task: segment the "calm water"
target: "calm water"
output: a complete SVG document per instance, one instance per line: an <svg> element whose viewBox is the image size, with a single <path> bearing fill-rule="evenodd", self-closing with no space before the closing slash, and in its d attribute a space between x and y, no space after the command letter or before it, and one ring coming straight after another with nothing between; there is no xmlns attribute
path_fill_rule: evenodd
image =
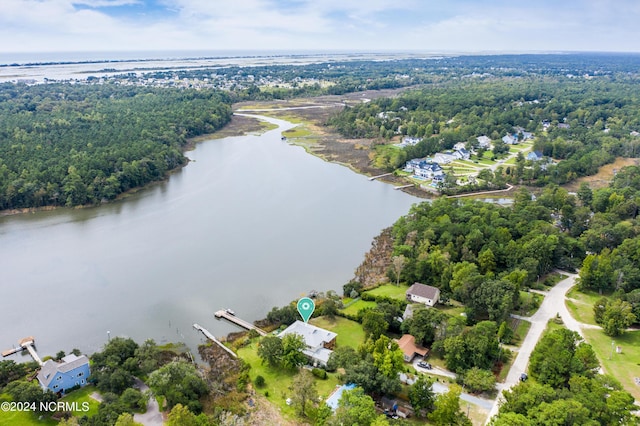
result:
<svg viewBox="0 0 640 426"><path fill-rule="evenodd" d="M273 306L282 305L312 290L338 290L350 279L378 231L391 224L419 200L380 182L371 182L343 167L325 162L279 140L282 131L293 126L285 121L268 119L282 127L259 136L247 136L208 141L187 154L194 161L166 181L119 202L91 209L54 211L0 218L0 350L11 348L22 337L34 335L41 356L76 347L89 353L101 348L109 334L128 336L140 341L153 337L157 342L184 341L193 348L204 339L190 327L195 321L219 336L237 329L213 318L213 311L226 307L233 308L240 317L250 320L262 319Z"/></svg>

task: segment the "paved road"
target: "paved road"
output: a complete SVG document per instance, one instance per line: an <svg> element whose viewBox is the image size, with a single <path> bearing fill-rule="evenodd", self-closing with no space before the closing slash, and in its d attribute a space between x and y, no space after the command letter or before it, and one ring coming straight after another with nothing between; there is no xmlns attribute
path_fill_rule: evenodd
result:
<svg viewBox="0 0 640 426"><path fill-rule="evenodd" d="M546 327L549 320L559 314L567 328L577 332L584 337L579 322L572 317L565 305L565 296L569 289L573 286L578 275L561 272L569 277L561 281L545 294L545 298L538 310L534 315L528 318L522 318L531 322L531 327L518 352L515 360L504 383L501 387L503 390L507 390L518 383L521 373L526 371L530 356L534 348ZM495 415L497 414L499 406L502 401L502 393L496 400L489 414L487 422Z"/></svg>
<svg viewBox="0 0 640 426"><path fill-rule="evenodd" d="M164 423L163 419L162 414L159 409L157 401L152 395L148 401L146 413L140 414L134 414L134 421L142 424L145 426L162 426ZM143 382L137 378L136 378L134 383L134 387L144 393L149 390L149 387Z"/></svg>

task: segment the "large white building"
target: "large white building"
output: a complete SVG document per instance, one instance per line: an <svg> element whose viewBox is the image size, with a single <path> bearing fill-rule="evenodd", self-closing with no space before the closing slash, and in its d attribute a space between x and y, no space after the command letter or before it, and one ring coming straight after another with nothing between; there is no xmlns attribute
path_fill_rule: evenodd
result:
<svg viewBox="0 0 640 426"><path fill-rule="evenodd" d="M298 320L292 324L279 334L278 337L281 338L289 334L296 334L300 335L305 343L306 347L302 352L309 358L312 364L325 366L334 348L337 335L336 333L320 328Z"/></svg>

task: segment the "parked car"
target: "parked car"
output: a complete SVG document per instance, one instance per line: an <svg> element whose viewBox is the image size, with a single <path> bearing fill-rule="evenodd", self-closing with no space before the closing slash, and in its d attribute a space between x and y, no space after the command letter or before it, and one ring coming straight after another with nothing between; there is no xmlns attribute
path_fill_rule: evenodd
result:
<svg viewBox="0 0 640 426"><path fill-rule="evenodd" d="M429 369L429 370L433 368L432 367L430 363L423 362L421 361L420 363L419 361L417 365L422 368Z"/></svg>

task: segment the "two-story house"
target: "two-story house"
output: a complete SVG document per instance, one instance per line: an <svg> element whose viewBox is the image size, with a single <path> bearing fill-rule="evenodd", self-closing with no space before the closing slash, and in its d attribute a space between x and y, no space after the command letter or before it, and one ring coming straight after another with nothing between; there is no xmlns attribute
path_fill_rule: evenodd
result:
<svg viewBox="0 0 640 426"><path fill-rule="evenodd" d="M86 355L77 356L72 353L62 358L61 362L57 362L50 359L45 362L37 376L38 381L44 390L48 389L57 394L64 394L65 391L75 386L85 386L90 373L89 360Z"/></svg>
<svg viewBox="0 0 640 426"><path fill-rule="evenodd" d="M326 366L333 349L334 349L337 335L336 333L320 328L298 320L292 324L279 334L278 337L281 338L289 334L297 334L302 337L306 347L302 352L307 356L312 364Z"/></svg>

